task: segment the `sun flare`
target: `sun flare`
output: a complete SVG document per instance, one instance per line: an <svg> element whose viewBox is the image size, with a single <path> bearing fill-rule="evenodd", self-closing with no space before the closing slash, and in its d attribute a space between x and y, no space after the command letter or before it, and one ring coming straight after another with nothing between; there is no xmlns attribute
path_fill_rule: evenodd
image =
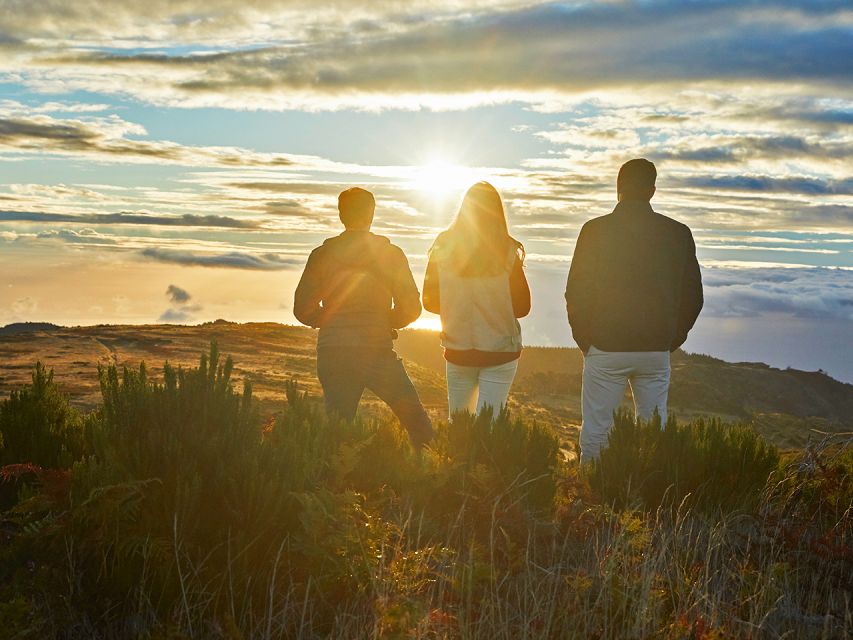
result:
<svg viewBox="0 0 853 640"><path fill-rule="evenodd" d="M414 188L421 192L429 195L438 200L443 200L454 197L460 197L465 190L481 178L477 170L451 161L441 157L433 157L413 168L412 180Z"/></svg>
<svg viewBox="0 0 853 640"><path fill-rule="evenodd" d="M424 314L409 326L409 328L419 330L425 330L439 332L442 330L441 319L439 316L430 314Z"/></svg>

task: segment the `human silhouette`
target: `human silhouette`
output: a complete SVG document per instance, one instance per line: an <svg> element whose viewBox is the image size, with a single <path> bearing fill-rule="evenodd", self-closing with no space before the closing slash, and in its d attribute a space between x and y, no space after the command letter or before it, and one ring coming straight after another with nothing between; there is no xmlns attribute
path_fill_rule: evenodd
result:
<svg viewBox="0 0 853 640"><path fill-rule="evenodd" d="M447 381L449 412L451 416L458 411L479 412L487 405L498 411L505 405L517 368L522 348L521 330L517 319L528 314L531 306L530 291L523 269L524 251L522 244L510 236L502 201L496 189L488 182L479 182L469 189L451 226L439 235L430 250L423 290L424 307L429 311L440 314Z"/></svg>
<svg viewBox="0 0 853 640"><path fill-rule="evenodd" d="M430 420L402 363L392 347L396 331L417 319L422 311L419 293L404 253L387 238L370 232L375 210L375 198L369 191L356 187L343 191L338 197L338 208L344 232L327 240L311 252L295 293L294 315L302 323L319 329L317 345L317 374L323 388L326 411L349 420L353 418L364 390L369 389L388 404L408 433L413 446L420 448L434 436Z"/></svg>
<svg viewBox="0 0 853 640"><path fill-rule="evenodd" d="M580 445L582 462L596 458L606 444L613 421L613 413L624 395L626 384L630 384L637 415L649 420L656 408L665 423L670 375L670 354L684 343L703 305L702 282L692 234L687 226L654 211L649 203L655 192L656 167L647 159L633 159L620 168L617 180L618 203L612 213L588 221L582 226L571 263L565 295L568 317L574 339L584 354Z"/></svg>

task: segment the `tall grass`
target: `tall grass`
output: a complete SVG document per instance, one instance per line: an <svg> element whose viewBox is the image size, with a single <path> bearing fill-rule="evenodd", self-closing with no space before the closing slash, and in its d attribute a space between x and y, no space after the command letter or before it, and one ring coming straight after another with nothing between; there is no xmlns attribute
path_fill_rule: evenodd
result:
<svg viewBox="0 0 853 640"><path fill-rule="evenodd" d="M666 503L676 507L686 500L697 509L712 511L754 507L771 472L779 466L779 455L775 448L769 445L753 430L747 426L722 424L719 419L699 419L690 424L680 425L672 418L663 426L658 413L649 421L637 420L623 410L615 414L615 423L606 449L589 467L589 480L606 501L625 506L637 501L648 509L654 509Z"/></svg>
<svg viewBox="0 0 853 640"><path fill-rule="evenodd" d="M65 472L30 466L34 489L3 514L6 540L0 547L0 620L5 637L24 638L705 638L837 638L853 632L850 483L853 460L845 447L815 448L785 462L749 432L715 423L648 425L620 417L600 464L582 471L559 460L557 437L540 426L501 415L461 416L450 424L438 424L438 439L422 453L413 452L395 420L386 415L351 422L327 419L318 402L290 383L280 414L263 420L253 408L250 385L235 388L230 360L221 361L215 344L194 369L165 369L164 381L151 380L145 370L102 369L103 407L87 418L78 457Z"/></svg>

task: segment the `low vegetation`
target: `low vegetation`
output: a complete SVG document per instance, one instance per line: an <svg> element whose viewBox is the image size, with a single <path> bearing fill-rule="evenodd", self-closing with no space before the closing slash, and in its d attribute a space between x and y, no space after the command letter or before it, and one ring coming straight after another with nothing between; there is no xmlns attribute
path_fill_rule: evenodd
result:
<svg viewBox="0 0 853 640"><path fill-rule="evenodd" d="M439 427L436 442L419 455L389 415L349 422L326 419L319 403L291 382L279 413L266 419L256 411L250 384L234 385L231 364L213 345L193 369L164 368L163 380L153 380L145 369L101 368L102 406L84 416L71 409L49 372L37 364L32 385L0 403L2 478L7 503L0 524L0 629L9 638L642 638L841 638L853 633L853 454L831 440L783 457L751 430L714 421L641 423L619 414L610 445L598 462L582 469L564 460L551 429L507 414L460 417Z"/></svg>

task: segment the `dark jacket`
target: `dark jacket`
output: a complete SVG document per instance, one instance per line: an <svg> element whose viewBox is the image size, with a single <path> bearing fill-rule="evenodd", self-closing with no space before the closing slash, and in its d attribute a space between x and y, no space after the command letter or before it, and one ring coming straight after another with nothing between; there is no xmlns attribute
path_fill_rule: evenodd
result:
<svg viewBox="0 0 853 640"><path fill-rule="evenodd" d="M348 346L383 349L391 347L395 329L402 328L417 319L421 312L420 297L406 258L401 249L389 242L388 238L365 231L346 231L339 235L329 239L312 251L295 293L294 316L304 324L319 328L318 348Z"/></svg>
<svg viewBox="0 0 853 640"><path fill-rule="evenodd" d="M590 220L582 227L573 256L565 295L569 320L575 340L585 354L591 344L604 351L673 351L683 344L703 305L701 277L692 234L687 226L653 211L648 202L626 201L618 204L612 213Z"/></svg>

